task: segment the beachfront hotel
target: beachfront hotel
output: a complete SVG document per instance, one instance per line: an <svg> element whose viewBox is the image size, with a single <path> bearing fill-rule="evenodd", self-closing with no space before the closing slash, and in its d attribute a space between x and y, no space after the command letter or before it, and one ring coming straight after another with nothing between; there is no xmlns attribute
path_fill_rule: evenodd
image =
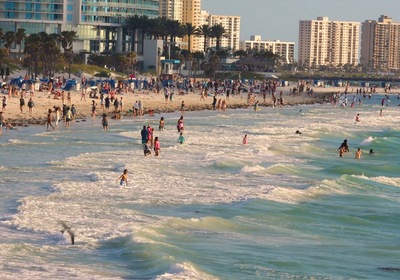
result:
<svg viewBox="0 0 400 280"><path fill-rule="evenodd" d="M331 21L326 17L318 17L317 20L301 20L299 23L299 35L298 58L299 64L306 67L329 66L358 65L360 29L360 22L336 21Z"/></svg>
<svg viewBox="0 0 400 280"><path fill-rule="evenodd" d="M228 49L232 51L239 50L240 44L240 30L241 18L240 16L218 15L211 14L206 11L201 11L201 25L207 25L211 27L215 25L222 25L227 33L221 38L221 43L220 47L223 49ZM214 47L216 46L216 38L208 38L207 43L207 48ZM199 50L203 49L203 42L201 39L201 46L199 46Z"/></svg>
<svg viewBox="0 0 400 280"><path fill-rule="evenodd" d="M250 40L240 41L240 49L246 51L252 50L265 51L270 51L275 54L280 55L282 63L287 64L291 64L294 62L295 42L282 42L278 40L262 40L262 37L259 35L251 35Z"/></svg>
<svg viewBox="0 0 400 280"><path fill-rule="evenodd" d="M159 13L160 17L162 17L173 20L177 20L183 24L190 23L195 27L201 24L200 20L201 6L201 0L159 0ZM199 38L192 36L190 45L192 49L189 51L194 51L199 50L195 47L199 44ZM177 38L177 42L185 42L180 47L187 50L189 43L187 37L182 39Z"/></svg>
<svg viewBox="0 0 400 280"><path fill-rule="evenodd" d="M362 23L361 48L361 54L360 61L361 65L371 70L382 70L387 71L393 69L400 69L400 23L396 23L390 18L384 15L381 15L378 21L372 20L367 20Z"/></svg>
<svg viewBox="0 0 400 280"><path fill-rule="evenodd" d="M16 32L19 28L24 28L27 35L43 32L50 33L59 33L72 30L77 31L78 39L74 44L74 51L98 52L109 51L123 52L131 50L129 35L127 30L124 30L123 25L127 17L131 15L145 15L151 18L158 17L159 13L159 0L31 0L27 1L17 0L0 1L0 27L5 34L8 31Z"/></svg>

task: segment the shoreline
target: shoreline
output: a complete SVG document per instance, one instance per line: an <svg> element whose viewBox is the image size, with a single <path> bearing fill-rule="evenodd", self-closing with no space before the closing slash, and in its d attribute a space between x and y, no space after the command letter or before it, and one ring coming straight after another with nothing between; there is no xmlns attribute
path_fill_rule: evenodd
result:
<svg viewBox="0 0 400 280"><path fill-rule="evenodd" d="M120 116L128 117L132 117L132 110L133 104L140 99L144 104L144 115L149 115L149 110L152 110L154 114L170 113L180 111L181 102L185 101L185 111L193 111L212 110L212 97L208 96L205 101L200 101L200 94L196 92L183 95L175 95L173 102L168 101L166 104L163 94L146 91L133 92L121 95L116 95L117 98L123 97L124 101L124 106ZM10 124L14 127L26 127L32 125L42 125L46 124L48 109L53 109L54 106L62 107L62 101L59 99L50 98L47 92L35 92L33 98L35 105L31 116L25 104L23 113L20 112L19 97L12 97L8 100L7 109L3 113L6 123ZM338 93L331 89L323 91L315 90L312 96L303 93L300 95L289 95L289 87L284 88L278 88L276 92L283 91L284 106L310 105L329 101L329 97ZM81 100L81 93L77 91L71 91L71 98L70 107L73 103L77 109L77 114L73 122L80 121L92 118L91 107L92 99L98 104L98 111L95 118L100 118L103 113L99 107L100 99L85 98L87 100ZM226 109L240 109L253 107L247 103L247 92L240 95L230 96ZM260 102L258 107L273 107L272 95L268 94L265 103L262 97L255 94ZM115 108L110 104L110 110L106 113L110 118ZM216 99L226 99L226 95L219 95ZM26 105L30 97L26 97L25 102Z"/></svg>

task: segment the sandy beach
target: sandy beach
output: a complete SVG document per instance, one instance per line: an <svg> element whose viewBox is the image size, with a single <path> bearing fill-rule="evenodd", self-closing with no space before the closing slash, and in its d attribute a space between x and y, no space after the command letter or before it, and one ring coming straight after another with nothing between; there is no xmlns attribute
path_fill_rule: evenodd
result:
<svg viewBox="0 0 400 280"><path fill-rule="evenodd" d="M140 100L143 104L144 110L144 114L148 114L149 110L153 110L155 115L165 112L169 112L180 111L182 100L185 104L185 111L195 111L212 109L213 96L207 96L205 100L200 100L200 91L192 92L182 95L174 94L173 102L165 102L164 96L162 92L158 93L154 91L141 90L117 95L118 98L123 97L124 102L123 105L122 116L127 117L132 117L132 108L135 102ZM25 98L25 105L22 113L20 112L19 97L15 97L7 98L8 102L7 107L3 114L6 122L14 126L41 125L45 123L48 110L52 109L56 106L62 107L62 99L56 99L47 91L41 92L36 90L32 96L35 105L31 115L27 105L29 96ZM290 95L290 87L277 87L277 97L282 90L285 106L290 106L300 104L310 104L323 102L333 94L344 90L341 88L314 88L314 93L311 97L304 93L300 95ZM81 100L81 91L71 91L71 103L66 105L70 105L74 104L77 109L77 114L76 121L91 117L91 104L94 99L97 104L97 118L103 113L100 109L100 100L91 98L86 94L86 100ZM247 93L243 92L240 95L230 96L227 102L227 109L242 108L248 107L247 98ZM260 107L267 106L272 106L272 96L268 94L264 103L261 95L255 93L256 99L260 101ZM225 95L218 95L216 99L226 99ZM110 112L114 109L111 105Z"/></svg>

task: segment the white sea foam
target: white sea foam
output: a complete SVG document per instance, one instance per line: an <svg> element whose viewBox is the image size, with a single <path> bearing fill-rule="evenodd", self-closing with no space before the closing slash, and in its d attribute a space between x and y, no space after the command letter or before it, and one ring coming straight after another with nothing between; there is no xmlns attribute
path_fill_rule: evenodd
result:
<svg viewBox="0 0 400 280"><path fill-rule="evenodd" d="M168 272L156 277L155 279L158 280L167 280L171 279L172 280L178 279L185 280L185 279L189 280L214 280L218 279L218 278L211 276L195 267L192 263L186 262L185 263L181 263L175 264L171 266Z"/></svg>

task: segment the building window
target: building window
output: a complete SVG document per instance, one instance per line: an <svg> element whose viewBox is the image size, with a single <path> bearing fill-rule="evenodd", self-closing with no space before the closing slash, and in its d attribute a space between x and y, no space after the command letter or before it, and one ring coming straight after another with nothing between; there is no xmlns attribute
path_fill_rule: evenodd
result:
<svg viewBox="0 0 400 280"><path fill-rule="evenodd" d="M67 21L73 21L73 15L71 14L67 14Z"/></svg>
<svg viewBox="0 0 400 280"><path fill-rule="evenodd" d="M73 5L69 4L67 6L67 11L72 12L73 10Z"/></svg>

